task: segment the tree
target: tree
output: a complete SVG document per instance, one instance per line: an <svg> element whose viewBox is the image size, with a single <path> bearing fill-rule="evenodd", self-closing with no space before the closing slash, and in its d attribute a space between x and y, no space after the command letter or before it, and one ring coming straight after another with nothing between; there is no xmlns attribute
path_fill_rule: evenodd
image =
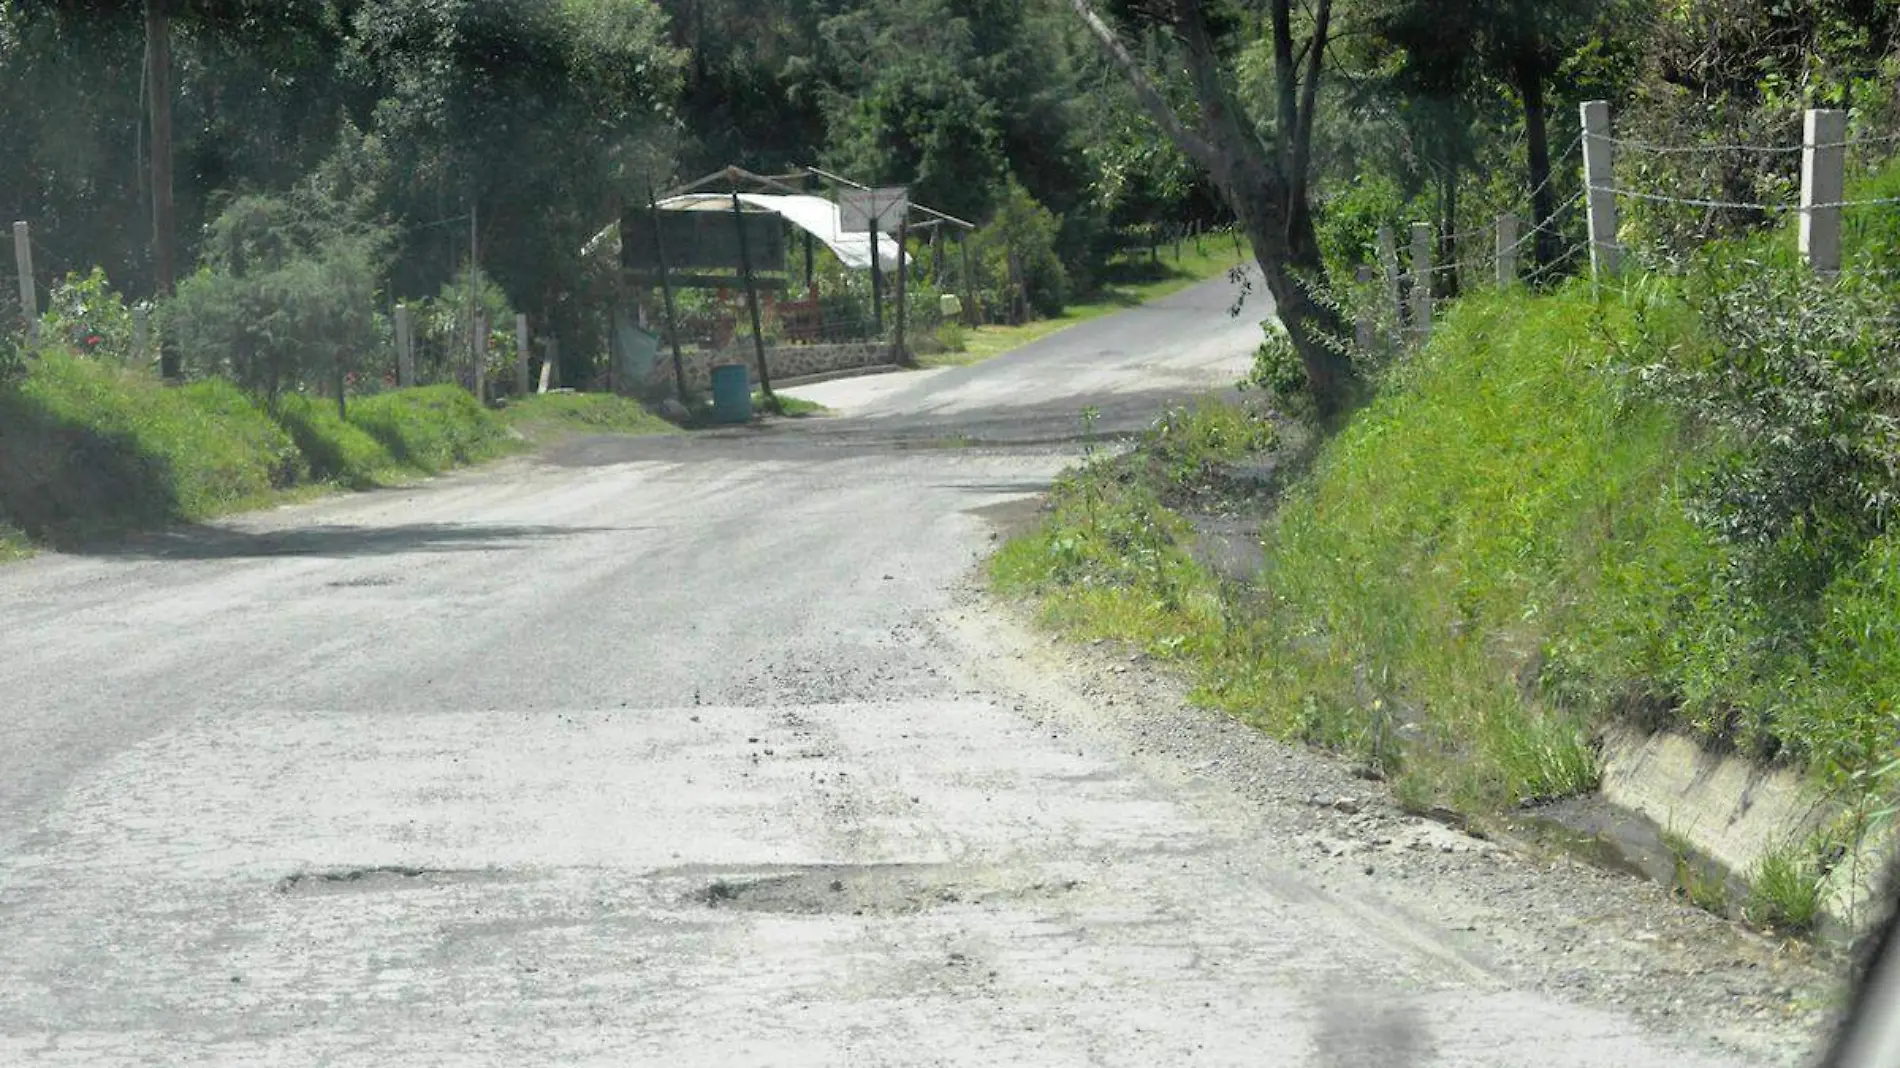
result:
<svg viewBox="0 0 1900 1068"><path fill-rule="evenodd" d="M1290 0L1269 0L1275 75L1274 118L1270 125L1249 114L1234 94L1218 31L1232 28L1217 23L1212 5L1199 0L1158 0L1123 12L1131 19L1167 28L1181 49L1198 113L1191 121L1182 117L1089 0L1070 0L1070 5L1128 81L1149 116L1183 152L1211 175L1253 241L1255 256L1281 320L1302 363L1320 416L1329 419L1345 412L1357 401L1360 382L1340 343L1341 321L1329 304L1315 299L1309 287L1325 284L1325 269L1313 220L1308 173L1323 54L1332 16L1332 0L1317 0L1311 26L1303 41L1295 36Z"/></svg>

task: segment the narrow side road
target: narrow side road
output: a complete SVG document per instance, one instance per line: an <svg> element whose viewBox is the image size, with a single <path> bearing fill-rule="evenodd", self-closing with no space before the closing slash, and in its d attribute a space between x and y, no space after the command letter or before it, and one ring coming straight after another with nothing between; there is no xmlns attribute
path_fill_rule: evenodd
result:
<svg viewBox="0 0 1900 1068"><path fill-rule="evenodd" d="M1326 762L1185 709L1165 683L1058 652L975 592L971 575L999 534L1076 454L1082 408L1099 431L1140 425L1161 400L1223 387L1247 367L1259 329L1225 314L1232 287L1220 282L1066 332L982 366L809 387L840 417L677 438L592 439L419 487L326 502L0 569L0 1064L30 1065L1260 1065L1708 1065L1792 1063L1804 1049L1817 973L1625 879L1560 872L1395 816ZM1309 804L1312 791L1363 797L1352 813ZM1574 984L1547 961L1572 944Z"/></svg>

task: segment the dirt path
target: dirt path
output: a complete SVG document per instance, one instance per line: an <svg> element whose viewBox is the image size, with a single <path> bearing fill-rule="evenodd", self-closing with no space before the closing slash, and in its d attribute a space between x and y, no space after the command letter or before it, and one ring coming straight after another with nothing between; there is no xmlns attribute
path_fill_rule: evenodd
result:
<svg viewBox="0 0 1900 1068"><path fill-rule="evenodd" d="M1636 883L1588 871L1549 870L1440 828L1403 821L1328 762L1191 711L1140 663L1054 649L970 589L1000 515L1020 511L1076 453L1074 412L1096 407L1101 430L1131 425L1161 397L1230 381L1252 342L1218 285L1173 298L1114 329L1080 327L1003 359L894 391L847 418L681 439L596 439L408 490L342 499L145 540L87 557L46 556L0 573L0 1064L629 1065L1691 1065L1792 1063L1814 1022L1787 1005L1815 996L1817 973Z"/></svg>

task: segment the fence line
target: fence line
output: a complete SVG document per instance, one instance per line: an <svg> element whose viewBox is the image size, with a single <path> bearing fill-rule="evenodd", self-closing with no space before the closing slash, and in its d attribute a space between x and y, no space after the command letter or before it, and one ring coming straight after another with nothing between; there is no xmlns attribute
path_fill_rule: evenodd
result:
<svg viewBox="0 0 1900 1068"><path fill-rule="evenodd" d="M1804 211L1900 205L1900 197L1829 201L1800 205L1717 200L1708 198L1680 197L1614 187L1599 187L1599 191L1606 191L1617 196L1651 202L1682 206L1735 210L1753 210L1769 212Z"/></svg>

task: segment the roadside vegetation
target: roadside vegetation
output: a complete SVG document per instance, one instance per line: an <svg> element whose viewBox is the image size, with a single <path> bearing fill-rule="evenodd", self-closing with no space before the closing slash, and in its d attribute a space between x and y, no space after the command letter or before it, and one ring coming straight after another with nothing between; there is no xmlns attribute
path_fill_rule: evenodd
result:
<svg viewBox="0 0 1900 1068"><path fill-rule="evenodd" d="M281 501L289 494L325 486L356 488L392 484L500 455L515 446L505 423L455 387L439 386L387 393L355 401L346 418L338 416L334 401L295 395L279 396L273 409L218 378L171 389L147 374L97 359L50 350L37 355L16 382L0 386L0 529L15 532L8 540L18 553L31 541L57 545L183 521L194 521Z"/></svg>
<svg viewBox="0 0 1900 1068"><path fill-rule="evenodd" d="M1596 784L1595 725L1614 719L1689 732L1713 747L1800 767L1866 819L1890 803L1900 731L1900 535L1890 525L1900 474L1891 420L1891 355L1900 349L1893 220L1869 213L1850 228L1852 275L1823 283L1794 263L1788 227L1715 243L1673 272L1636 273L1601 292L1580 279L1549 292L1484 290L1461 298L1421 352L1380 372L1378 397L1329 440L1283 498L1254 492L1240 473L1276 459L1259 396L1170 413L1129 454L1093 460L1058 483L1044 524L1003 549L992 565L1000 589L1037 594L1051 623L1075 635L1127 640L1188 670L1201 700L1283 736L1340 751L1386 779L1409 806L1487 813L1588 790ZM1215 501L1258 517L1265 565L1241 582L1222 578L1196 555L1210 513ZM1765 862L1753 908L1791 928L1813 923L1810 848ZM1254 384L1284 380L1280 347L1267 345ZM1861 198L1900 187L1900 166L1857 184Z"/></svg>

